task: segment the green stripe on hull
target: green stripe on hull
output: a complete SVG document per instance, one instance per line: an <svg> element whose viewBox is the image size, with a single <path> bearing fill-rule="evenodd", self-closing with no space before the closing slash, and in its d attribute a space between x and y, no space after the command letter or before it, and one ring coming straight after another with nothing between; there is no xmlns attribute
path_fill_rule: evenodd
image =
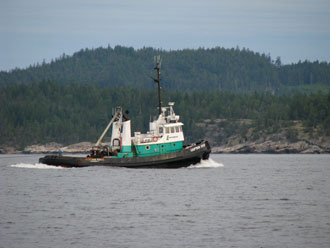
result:
<svg viewBox="0 0 330 248"><path fill-rule="evenodd" d="M138 145L135 146L137 156L139 157L152 156L170 153L182 150L183 148L183 141L179 141L181 142L175 142L159 144Z"/></svg>
<svg viewBox="0 0 330 248"><path fill-rule="evenodd" d="M124 152L118 152L116 157L119 158L123 158L132 157L135 155L131 152L127 152L123 153Z"/></svg>
<svg viewBox="0 0 330 248"><path fill-rule="evenodd" d="M122 146L121 149L121 151L117 153L117 156L115 157L120 158L129 157L133 157L134 155L132 151L132 146Z"/></svg>
<svg viewBox="0 0 330 248"><path fill-rule="evenodd" d="M122 146L121 152L123 153L132 152L132 150L131 146Z"/></svg>

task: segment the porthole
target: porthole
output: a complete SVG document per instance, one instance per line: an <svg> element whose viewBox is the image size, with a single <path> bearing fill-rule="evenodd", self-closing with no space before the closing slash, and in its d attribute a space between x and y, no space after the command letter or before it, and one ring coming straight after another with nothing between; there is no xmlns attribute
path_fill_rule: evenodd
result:
<svg viewBox="0 0 330 248"><path fill-rule="evenodd" d="M146 150L150 150L150 146L147 145L145 148Z"/></svg>

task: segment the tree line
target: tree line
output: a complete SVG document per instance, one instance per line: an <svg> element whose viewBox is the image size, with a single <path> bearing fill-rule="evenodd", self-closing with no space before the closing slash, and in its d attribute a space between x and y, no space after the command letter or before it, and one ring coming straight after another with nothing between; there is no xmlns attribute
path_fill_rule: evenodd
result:
<svg viewBox="0 0 330 248"><path fill-rule="evenodd" d="M132 131L146 131L151 118L157 115L158 111L157 93L155 84L154 89L146 90L114 86L101 86L97 84L64 84L53 81L43 81L39 83L23 84L16 84L0 87L0 144L21 147L28 145L55 141L64 144L69 144L84 141L95 142L112 117L112 109L117 106L122 106L125 110L129 110L129 116L132 120ZM195 141L203 138L204 131L196 124L206 119L214 120L219 118L232 119L252 119L260 129L278 125L284 121L301 120L306 129L318 127L322 135L330 135L330 91L326 93L319 92L310 94L299 93L292 95L284 95L278 96L267 93L260 93L242 94L217 90L213 91L190 91L186 92L163 90L162 97L164 104L170 101L175 101L174 109L184 123L184 129L187 142Z"/></svg>
<svg viewBox="0 0 330 248"><path fill-rule="evenodd" d="M24 69L15 69L8 72L0 71L0 86L18 83L24 83L28 84L45 80L56 81L63 84L74 83L80 83L84 84L95 83L102 86L115 86L145 89L152 89L150 82L150 77L153 73L154 62L152 58L156 55L162 55L162 77L163 87L169 90L187 91L198 90L209 91L213 90L240 93L267 92L278 95L287 94L293 94L297 92L311 92L320 90L326 92L330 89L330 64L326 62L313 62L305 61L283 66L279 57L274 60L269 55L257 53L244 48L238 48L227 49L219 47L208 49L203 48L168 51L150 48L135 49L127 47L117 46L113 48L109 46L107 48L83 49L70 56L64 54L48 63L36 64Z"/></svg>

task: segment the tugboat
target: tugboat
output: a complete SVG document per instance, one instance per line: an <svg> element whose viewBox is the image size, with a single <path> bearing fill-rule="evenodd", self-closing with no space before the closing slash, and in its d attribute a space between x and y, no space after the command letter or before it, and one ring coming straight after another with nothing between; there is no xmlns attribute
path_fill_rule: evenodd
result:
<svg viewBox="0 0 330 248"><path fill-rule="evenodd" d="M57 166L68 167L105 166L135 168L174 168L187 167L191 165L199 163L202 159L207 160L211 151L209 143L203 140L186 146L184 144L183 124L173 110L174 102L170 102L167 107L162 107L160 92L160 69L161 61L159 55L155 59L156 65L154 69L157 73L157 78L152 78L158 85L158 107L159 111L158 116L155 120L149 123L149 130L145 135L139 132L135 132L133 138L131 135L131 122L121 107L117 107L111 120L98 140L92 148L90 154L85 157L79 157L56 155L48 155L39 159L40 163ZM110 144L106 145L102 145L102 140L108 131L112 126L112 132Z"/></svg>

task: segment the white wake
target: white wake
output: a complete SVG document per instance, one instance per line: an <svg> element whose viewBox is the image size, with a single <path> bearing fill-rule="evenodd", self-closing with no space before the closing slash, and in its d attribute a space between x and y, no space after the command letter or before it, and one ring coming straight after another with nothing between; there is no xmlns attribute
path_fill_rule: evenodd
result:
<svg viewBox="0 0 330 248"><path fill-rule="evenodd" d="M17 163L19 164L10 165L10 167L22 168L26 168L41 169L63 169L62 167L52 166L40 163L33 164L21 163Z"/></svg>
<svg viewBox="0 0 330 248"><path fill-rule="evenodd" d="M217 168L225 166L221 163L219 163L215 161L210 158L207 160L201 160L201 162L197 164L189 166L188 168Z"/></svg>

